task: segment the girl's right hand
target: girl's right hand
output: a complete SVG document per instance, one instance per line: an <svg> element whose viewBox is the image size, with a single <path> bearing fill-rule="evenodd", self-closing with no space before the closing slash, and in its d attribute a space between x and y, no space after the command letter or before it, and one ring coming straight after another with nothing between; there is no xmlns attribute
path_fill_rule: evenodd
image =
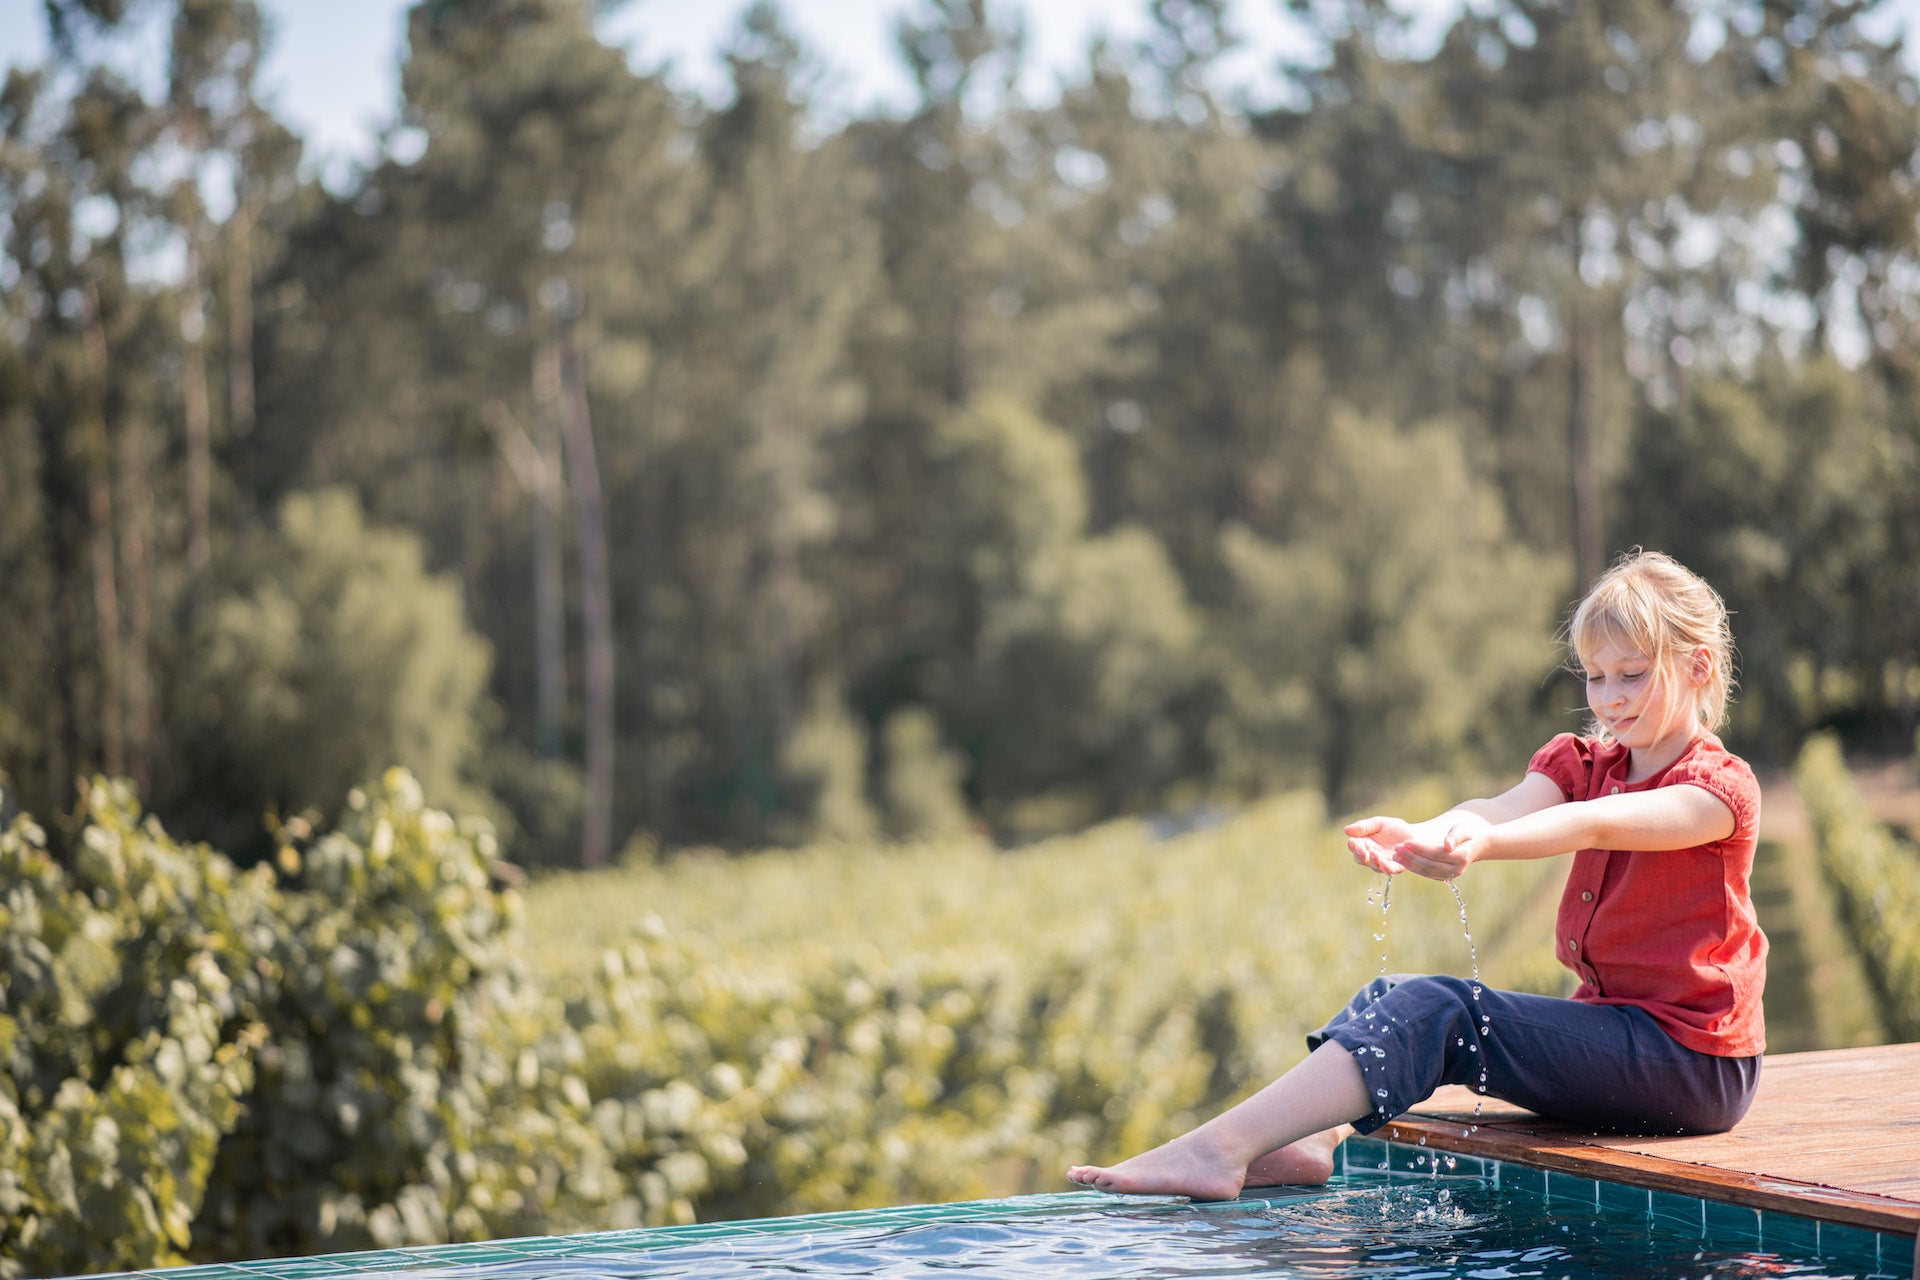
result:
<svg viewBox="0 0 1920 1280"><path fill-rule="evenodd" d="M1344 828L1349 850L1357 863L1377 873L1395 875L1405 870L1394 851L1395 846L1413 837L1414 828L1402 819L1386 816L1374 816L1357 821Z"/></svg>

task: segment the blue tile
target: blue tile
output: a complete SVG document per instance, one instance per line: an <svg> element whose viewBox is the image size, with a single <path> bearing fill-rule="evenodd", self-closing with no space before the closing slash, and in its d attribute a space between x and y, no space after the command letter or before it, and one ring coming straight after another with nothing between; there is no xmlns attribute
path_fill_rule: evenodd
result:
<svg viewBox="0 0 1920 1280"><path fill-rule="evenodd" d="M1427 1175L1437 1171L1439 1152L1422 1145L1394 1143L1389 1146L1389 1157L1392 1170L1397 1173Z"/></svg>
<svg viewBox="0 0 1920 1280"><path fill-rule="evenodd" d="M1704 1201L1708 1238L1717 1244L1759 1243L1761 1239L1760 1213L1757 1209L1715 1201Z"/></svg>
<svg viewBox="0 0 1920 1280"><path fill-rule="evenodd" d="M1919 1280L1914 1271L1917 1246L1915 1238L1911 1236L1880 1231L1877 1235L1879 1240L1877 1274Z"/></svg>
<svg viewBox="0 0 1920 1280"><path fill-rule="evenodd" d="M1817 1255L1819 1251L1819 1223L1813 1219L1779 1212L1761 1211L1759 1227L1762 1247L1770 1251L1808 1255Z"/></svg>
<svg viewBox="0 0 1920 1280"><path fill-rule="evenodd" d="M1824 1256L1863 1258L1871 1259L1879 1248L1878 1233L1870 1229L1839 1223L1815 1221L1815 1229L1817 1249Z"/></svg>
<svg viewBox="0 0 1920 1280"><path fill-rule="evenodd" d="M1446 1153L1441 1157L1441 1171L1443 1176L1471 1178L1477 1179L1490 1178L1492 1167L1495 1162L1479 1157Z"/></svg>
<svg viewBox="0 0 1920 1280"><path fill-rule="evenodd" d="M1646 1189L1618 1182L1600 1181L1597 1186L1599 1208L1613 1213L1651 1219L1652 1211L1651 1193Z"/></svg>
<svg viewBox="0 0 1920 1280"><path fill-rule="evenodd" d="M1346 1167L1352 1171L1380 1169L1388 1169L1388 1145L1377 1138L1349 1138L1340 1145L1346 1153Z"/></svg>
<svg viewBox="0 0 1920 1280"><path fill-rule="evenodd" d="M1550 1199L1568 1199L1582 1202L1589 1206L1598 1205L1598 1187L1594 1180L1550 1169L1547 1174L1547 1194Z"/></svg>
<svg viewBox="0 0 1920 1280"><path fill-rule="evenodd" d="M1544 1197L1547 1193L1547 1171L1535 1167L1502 1162L1498 1166L1498 1181L1501 1189Z"/></svg>
<svg viewBox="0 0 1920 1280"><path fill-rule="evenodd" d="M1648 1210L1650 1218L1666 1229L1697 1235L1703 1234L1705 1229L1704 1202L1696 1198L1656 1190L1652 1194Z"/></svg>
<svg viewBox="0 0 1920 1280"><path fill-rule="evenodd" d="M1350 1137L1342 1143L1342 1149L1346 1154L1347 1167L1351 1170L1378 1170L1388 1167L1388 1156L1389 1144L1382 1140L1358 1137Z"/></svg>

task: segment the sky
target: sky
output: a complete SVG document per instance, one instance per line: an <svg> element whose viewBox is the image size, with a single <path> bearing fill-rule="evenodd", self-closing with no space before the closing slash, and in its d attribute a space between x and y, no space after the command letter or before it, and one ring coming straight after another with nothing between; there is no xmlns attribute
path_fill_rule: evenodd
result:
<svg viewBox="0 0 1920 1280"><path fill-rule="evenodd" d="M412 0L261 0L273 27L262 87L274 110L308 143L308 164L334 185L377 156L379 126L393 119L404 40L404 15ZM913 0L780 0L785 19L832 76L823 89L825 107L847 116L904 104L911 96L910 80L892 45L892 22ZM683 88L714 99L724 94L726 79L719 50L747 7L748 0L624 0L602 24L602 37L626 49L638 68L671 64L671 78ZM1122 40L1145 29L1146 0L990 0L990 12L1022 11L1029 29L1029 71L1020 89L1030 102L1050 99L1062 79L1082 76L1089 42L1100 32ZM1282 15L1282 0L1229 0L1230 23L1243 44L1219 68L1224 82L1243 89L1256 102L1279 96L1271 69L1280 55L1304 53L1302 33ZM0 0L0 65L38 62L46 51L42 0ZM1463 0L1399 0L1404 9L1418 15L1414 40L1437 36ZM1887 35L1902 25L1920 34L1920 0L1886 0L1880 23ZM1920 72L1920 38L1908 50L1910 63Z"/></svg>
<svg viewBox="0 0 1920 1280"><path fill-rule="evenodd" d="M267 101L308 143L310 161L320 167L373 159L378 126L393 117L408 0L261 0L274 27L263 77ZM780 0L785 20L828 70L827 103L848 115L905 103L911 83L891 43L893 21L912 0ZM627 50L637 66L652 68L671 62L675 83L709 98L723 94L726 81L719 50L747 7L747 0L627 0L602 22L602 37ZM1087 49L1096 32L1122 38L1145 29L1146 0L996 0L1000 12L1022 11L1029 28L1029 71L1021 89L1030 101L1052 96L1061 78L1082 72ZM1281 13L1281 0L1231 0L1232 24L1245 43L1221 68L1230 82L1254 88L1281 52L1301 49L1300 34ZM0 64L36 63L46 52L42 0L0 0ZM1423 10L1451 6L1458 0L1407 0Z"/></svg>

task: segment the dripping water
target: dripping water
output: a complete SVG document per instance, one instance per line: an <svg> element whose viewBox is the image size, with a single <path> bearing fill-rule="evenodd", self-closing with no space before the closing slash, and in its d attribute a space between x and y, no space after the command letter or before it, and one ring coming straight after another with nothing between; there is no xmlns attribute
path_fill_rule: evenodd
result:
<svg viewBox="0 0 1920 1280"><path fill-rule="evenodd" d="M1484 1042L1491 1022L1480 1001L1482 987L1477 957L1477 948L1472 937L1465 903L1456 879L1447 882L1459 909L1459 916L1469 951L1470 963L1470 987L1478 1017L1478 1024L1474 1051L1478 1053L1480 1062L1479 1081L1474 1112L1464 1136L1470 1136L1477 1128L1484 1106L1487 1084L1486 1053L1479 1048Z"/></svg>
<svg viewBox="0 0 1920 1280"><path fill-rule="evenodd" d="M1387 975L1387 914L1390 909L1391 900L1392 876L1382 874L1379 883L1369 890L1368 899L1369 905L1378 900L1381 912L1381 920L1378 928L1373 935L1374 940L1381 944L1381 951L1379 976L1383 978Z"/></svg>

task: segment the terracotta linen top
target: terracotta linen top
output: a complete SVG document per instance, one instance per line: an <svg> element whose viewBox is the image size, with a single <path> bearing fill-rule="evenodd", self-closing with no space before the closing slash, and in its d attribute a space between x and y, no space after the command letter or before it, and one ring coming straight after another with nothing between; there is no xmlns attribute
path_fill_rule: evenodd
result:
<svg viewBox="0 0 1920 1280"><path fill-rule="evenodd" d="M1677 785L1697 785L1723 801L1734 815L1735 829L1727 838L1683 850L1639 851L1581 850L1575 854L1556 920L1556 957L1581 980L1573 1000L1641 1007L1680 1045L1715 1056L1742 1057L1760 1054L1765 1046L1762 1000L1768 944L1752 904L1749 881L1757 839L1761 790L1748 764L1727 751L1717 736L1703 731L1665 771L1628 783L1629 750L1616 743L1568 734L1558 735L1535 754L1528 768L1553 780L1569 801Z"/></svg>

